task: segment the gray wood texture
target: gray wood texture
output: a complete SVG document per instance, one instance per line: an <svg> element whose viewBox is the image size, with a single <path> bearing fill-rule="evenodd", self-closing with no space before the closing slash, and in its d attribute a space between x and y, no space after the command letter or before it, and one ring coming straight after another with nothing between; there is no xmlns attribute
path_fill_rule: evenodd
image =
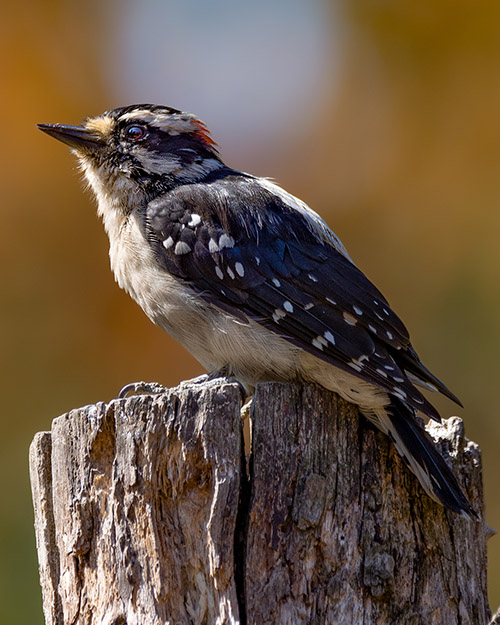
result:
<svg viewBox="0 0 500 625"><path fill-rule="evenodd" d="M138 396L77 409L54 420L51 432L37 433L30 450L30 466L44 612L47 625L181 625L185 624L300 625L382 624L415 625L486 625L490 616L486 595L486 542L490 533L485 523L464 520L427 498L388 440L359 417L356 408L321 388L277 383L259 384L252 409L252 457L245 457L238 385L218 382L195 385L184 384L158 396ZM465 439L461 419L453 418L430 429L478 512L484 516L479 447Z"/></svg>

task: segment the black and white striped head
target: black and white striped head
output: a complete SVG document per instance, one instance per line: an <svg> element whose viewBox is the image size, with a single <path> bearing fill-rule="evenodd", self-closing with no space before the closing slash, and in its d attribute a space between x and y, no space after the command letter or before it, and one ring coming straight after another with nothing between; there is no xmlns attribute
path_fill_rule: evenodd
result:
<svg viewBox="0 0 500 625"><path fill-rule="evenodd" d="M48 134L72 147L79 159L87 179L98 196L107 195L119 200L122 205L137 202L137 193L150 197L179 183L201 180L210 172L222 166L216 150L216 146L204 124L192 114L161 105L142 104L123 107L108 111L98 116L86 119L81 126L66 126L58 124L40 124L39 128Z"/></svg>

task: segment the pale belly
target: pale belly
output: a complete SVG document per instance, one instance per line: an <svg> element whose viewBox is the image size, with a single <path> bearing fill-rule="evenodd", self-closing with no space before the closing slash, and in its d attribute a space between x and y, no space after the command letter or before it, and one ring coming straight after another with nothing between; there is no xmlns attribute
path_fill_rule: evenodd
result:
<svg viewBox="0 0 500 625"><path fill-rule="evenodd" d="M132 221L126 231L122 231L118 240L110 248L111 265L118 284L129 293L153 322L167 332L182 345L210 372L225 368L252 393L258 381L305 381L314 382L340 394L346 400L359 405L365 412L386 405L388 401L387 395L371 385L331 365L294 345L255 321L243 322L209 304L187 286L170 275L157 264L149 247L144 245L143 235Z"/></svg>

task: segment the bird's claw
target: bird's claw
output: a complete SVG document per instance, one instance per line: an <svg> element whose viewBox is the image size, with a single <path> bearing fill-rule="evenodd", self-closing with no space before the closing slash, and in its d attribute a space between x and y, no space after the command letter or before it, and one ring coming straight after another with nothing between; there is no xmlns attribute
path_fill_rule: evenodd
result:
<svg viewBox="0 0 500 625"><path fill-rule="evenodd" d="M154 382L147 382L141 381L139 382L133 382L126 385L121 389L118 395L118 399L123 399L131 395L152 395L164 393L168 391L168 388L158 383Z"/></svg>
<svg viewBox="0 0 500 625"><path fill-rule="evenodd" d="M218 370L207 374L203 374L189 380L182 381L179 386L182 387L189 387L217 381L234 383L238 385L242 398L242 403L248 399L248 393L244 386L237 380L228 376L223 370ZM147 382L141 381L139 382L133 382L126 385L121 389L118 395L118 399L123 399L131 395L154 395L167 392L168 388L156 382Z"/></svg>

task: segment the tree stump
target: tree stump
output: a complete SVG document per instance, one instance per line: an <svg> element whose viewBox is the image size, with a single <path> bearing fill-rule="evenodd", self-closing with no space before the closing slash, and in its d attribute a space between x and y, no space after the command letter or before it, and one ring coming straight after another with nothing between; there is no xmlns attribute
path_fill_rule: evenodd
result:
<svg viewBox="0 0 500 625"><path fill-rule="evenodd" d="M253 405L251 457L246 459L240 414L241 398L237 384L182 385L158 396L138 396L80 408L54 420L51 433L37 433L29 452L44 611L47 625L177 625L192 624L291 625L312 624L485 625L490 617L486 595L486 542L489 531L484 522L466 521L429 499L399 458L389 440L358 417L357 409L320 387L275 383L259 384ZM479 447L465 439L461 420L454 417L431 430L479 514L484 515Z"/></svg>

